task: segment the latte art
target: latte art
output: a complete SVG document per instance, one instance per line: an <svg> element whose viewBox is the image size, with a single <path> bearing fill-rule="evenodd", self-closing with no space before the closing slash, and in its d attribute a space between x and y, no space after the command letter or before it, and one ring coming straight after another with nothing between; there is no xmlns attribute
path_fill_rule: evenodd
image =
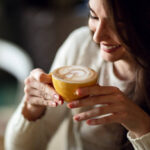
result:
<svg viewBox="0 0 150 150"><path fill-rule="evenodd" d="M82 82L83 83L88 81L88 82L96 78L97 77L97 73L93 70L90 68L85 67L81 66L64 66L62 67L61 67L53 71L52 76L53 74L54 78L56 78L60 80L64 80L66 82L72 83L76 82L74 83L78 83Z"/></svg>
<svg viewBox="0 0 150 150"><path fill-rule="evenodd" d="M97 82L97 78L98 76L96 72L92 69L87 67L81 66L65 66L58 68L52 72L51 71L50 75L52 79L52 83L57 93L67 102L68 102L81 98L81 96L76 94L76 90L79 88L91 86L96 84Z"/></svg>

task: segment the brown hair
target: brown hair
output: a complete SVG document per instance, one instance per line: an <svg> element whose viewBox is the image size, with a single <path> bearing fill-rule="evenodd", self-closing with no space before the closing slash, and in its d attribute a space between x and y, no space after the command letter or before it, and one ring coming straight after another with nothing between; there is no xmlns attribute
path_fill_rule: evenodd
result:
<svg viewBox="0 0 150 150"><path fill-rule="evenodd" d="M129 49L127 49L132 56L135 60L138 65L138 68L136 68L136 77L134 86L133 90L128 93L128 96L136 103L146 112L150 115L150 44L149 40L150 32L149 26L150 28L150 21L149 0L104 0L106 9L110 15L115 25L115 27L121 40L128 48ZM133 148L130 142L127 140L126 135L126 131L122 142L122 146L121 150L132 150Z"/></svg>
<svg viewBox="0 0 150 150"><path fill-rule="evenodd" d="M138 103L140 103L143 107L144 105L148 108L144 110L150 114L150 79L149 81L150 75L150 46L149 42L150 28L149 30L150 24L150 14L149 9L148 0L131 0L133 1L125 0L108 0L111 4L113 12L113 18L114 18L117 30L123 42L127 45L129 53L131 54L139 66L139 68L137 68L136 77L135 87L134 96L134 100ZM123 23L124 27L125 37L122 31L122 30L117 23L121 21Z"/></svg>
<svg viewBox="0 0 150 150"><path fill-rule="evenodd" d="M131 54L137 63L139 67L136 70L136 76L134 88L133 87L132 93L128 93L132 98L143 110L149 114L150 114L150 45L149 41L150 31L149 26L150 28L150 16L149 5L148 0L117 0L107 0L108 4L112 11L112 15L116 28L121 39L128 48L129 53ZM124 145L122 149L132 149L132 147L129 142L124 142ZM123 32L122 29L122 25L120 28L120 22L122 23L123 27ZM123 140L126 141L128 140Z"/></svg>

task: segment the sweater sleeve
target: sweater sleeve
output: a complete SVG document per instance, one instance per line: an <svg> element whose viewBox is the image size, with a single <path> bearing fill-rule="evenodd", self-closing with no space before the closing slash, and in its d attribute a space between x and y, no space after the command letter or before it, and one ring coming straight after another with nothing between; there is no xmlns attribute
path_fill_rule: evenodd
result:
<svg viewBox="0 0 150 150"><path fill-rule="evenodd" d="M42 150L46 149L46 145L47 146L50 139L54 133L64 117L64 113L63 112L65 108L61 109L61 107L66 107L64 106L59 106L59 108L47 108L45 115L39 119L35 121L28 121L22 114L22 109L24 104L24 100L23 99L21 103L18 107L9 121L7 125L6 131L5 134L5 150ZM54 60L53 66L51 70L58 67L62 65L66 65L66 47L68 50L68 44L67 40L59 50Z"/></svg>
<svg viewBox="0 0 150 150"><path fill-rule="evenodd" d="M61 122L64 118L64 114L66 110L66 106L59 107L55 108L48 108L44 116L41 118L35 121L30 121L26 120L22 114L22 108L24 104L24 102L22 101L8 123L7 128L5 134L5 150L42 150L46 149L48 143L50 139L54 133Z"/></svg>
<svg viewBox="0 0 150 150"><path fill-rule="evenodd" d="M44 118L38 120L34 122L31 122L25 119L21 112L22 112L23 102L22 102L17 109L11 118L7 126L7 128L5 134L5 149L8 150L31 150L38 149L40 150L45 149L46 144L46 140L45 131L44 123L43 125Z"/></svg>
<svg viewBox="0 0 150 150"><path fill-rule="evenodd" d="M8 123L5 135L5 150L42 150L46 149L47 146L50 139L53 135L58 127L66 116L68 115L68 110L65 105L56 107L57 108L47 108L47 110L44 116L39 119L35 121L30 121L26 120L22 114L22 109L24 104L23 100ZM58 67L66 65L71 65L75 63L78 54L77 49L79 52L78 44L76 43L79 43L81 39L77 36L81 35L80 32L81 30L86 31L87 31L87 27L84 27L78 30L77 30L70 34L66 41L64 43L60 48L57 53L50 71Z"/></svg>
<svg viewBox="0 0 150 150"><path fill-rule="evenodd" d="M132 144L135 150L149 150L150 148L150 133L148 133L138 138L134 138L136 137L130 132L128 132L127 136L129 140Z"/></svg>

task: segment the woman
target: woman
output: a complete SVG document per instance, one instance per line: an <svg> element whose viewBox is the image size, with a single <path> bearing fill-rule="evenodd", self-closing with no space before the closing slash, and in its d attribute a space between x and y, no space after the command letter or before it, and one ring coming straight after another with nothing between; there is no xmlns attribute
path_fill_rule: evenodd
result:
<svg viewBox="0 0 150 150"><path fill-rule="evenodd" d="M84 65L92 68L99 72L99 84L94 86L78 89L76 93L86 98L71 102L67 104L63 104L63 100L56 92L51 85L51 80L48 75L39 69L34 69L25 81L25 96L21 104L10 121L7 128L5 145L6 150L13 149L18 150L25 149L32 150L36 149L41 150L48 148L57 150L58 149L70 150L74 149L83 150L97 150L123 150L121 149L148 150L150 147L150 118L149 114L150 110L149 93L149 66L150 60L148 39L149 33L149 21L148 2L145 0L141 1L107 0L89 0L90 13L89 18L89 28L83 27L73 32L65 42L58 52L52 66L51 70L64 65ZM50 140L51 138L51 143L47 146ZM63 106L57 107L59 105Z"/></svg>

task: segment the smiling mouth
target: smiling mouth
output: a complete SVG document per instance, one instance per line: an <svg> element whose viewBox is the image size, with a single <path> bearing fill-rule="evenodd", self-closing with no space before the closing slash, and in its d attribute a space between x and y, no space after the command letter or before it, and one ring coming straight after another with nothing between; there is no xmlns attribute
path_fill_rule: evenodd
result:
<svg viewBox="0 0 150 150"><path fill-rule="evenodd" d="M107 45L101 44L101 50L102 50L108 53L111 53L117 50L122 46L120 45Z"/></svg>

